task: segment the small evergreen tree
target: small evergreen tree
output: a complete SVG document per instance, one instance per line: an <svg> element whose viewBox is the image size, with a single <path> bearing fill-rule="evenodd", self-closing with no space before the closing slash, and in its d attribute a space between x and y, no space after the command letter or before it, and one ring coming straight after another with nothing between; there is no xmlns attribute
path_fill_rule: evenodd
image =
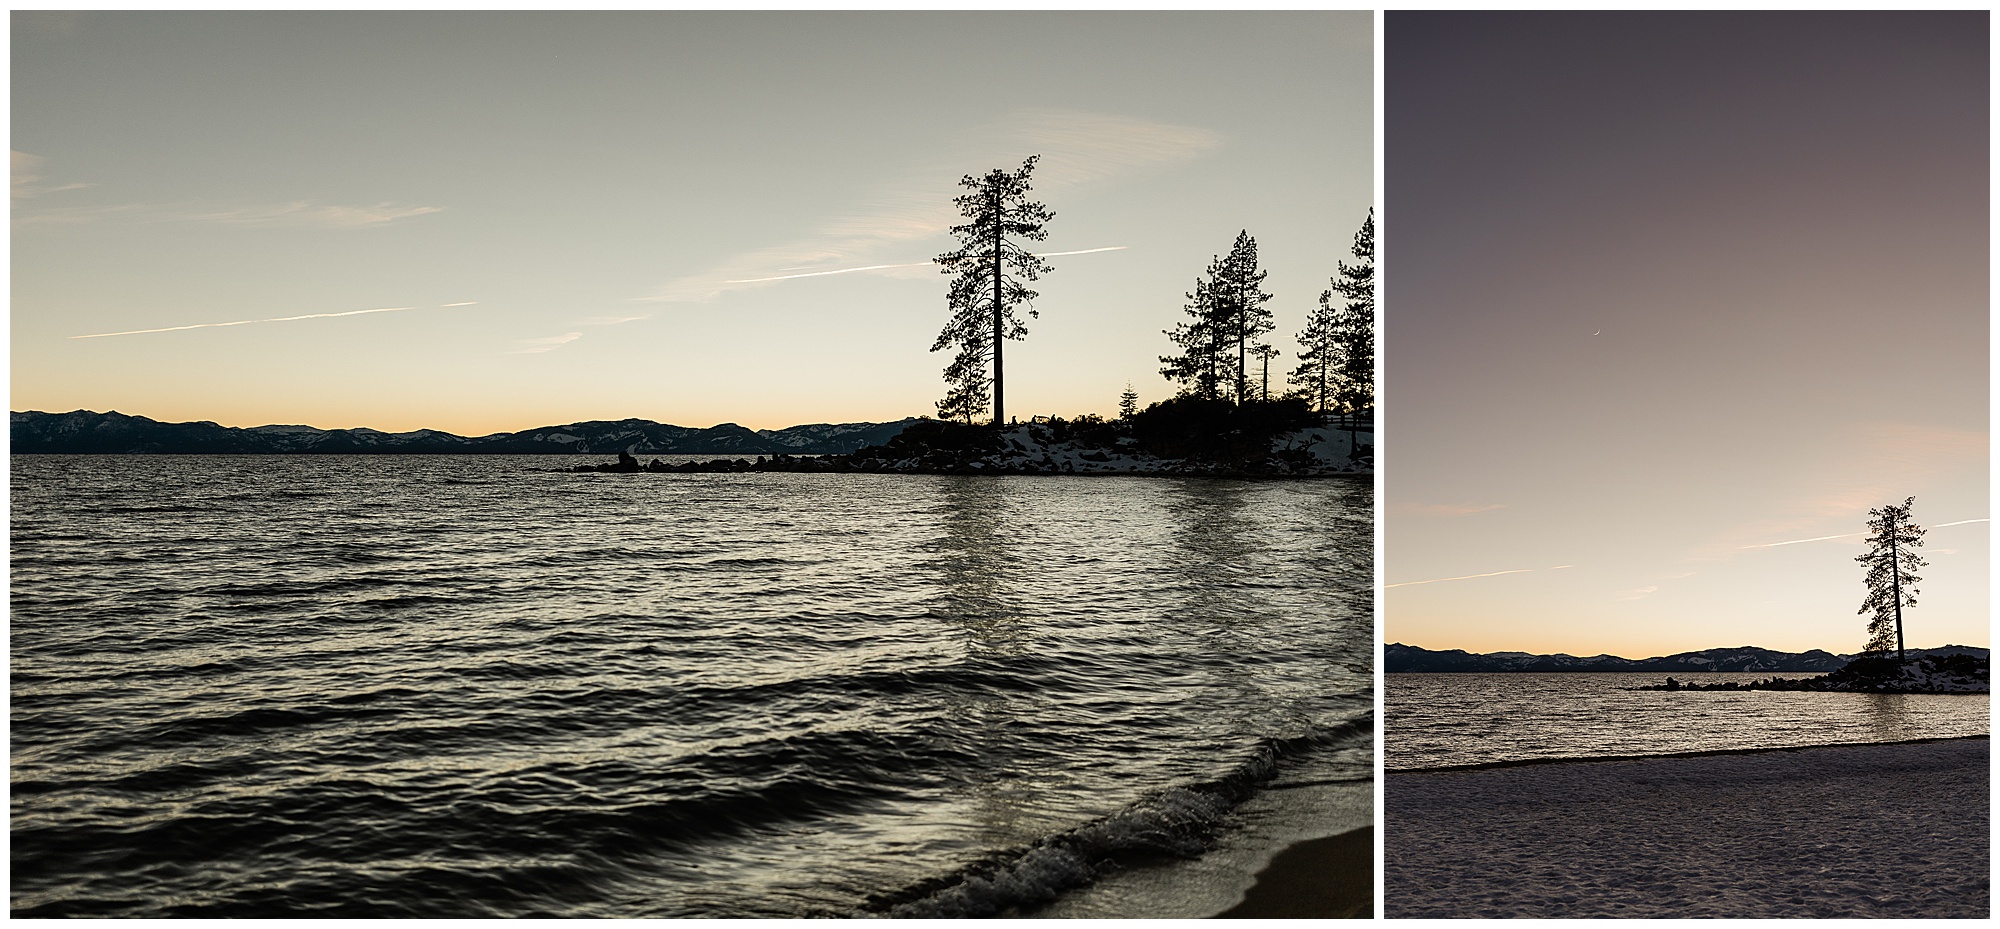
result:
<svg viewBox="0 0 2000 929"><path fill-rule="evenodd" d="M1026 336L1026 326L1013 311L1038 295L1024 284L1053 269L1043 259L1024 249L1022 242L1046 240L1046 224L1055 215L1042 204L1025 199L1038 155L1028 157L1018 171L1010 173L996 167L981 177L965 175L960 184L969 191L952 201L967 222L949 229L961 245L935 259L944 274L955 275L947 296L952 316L931 349L935 352L956 344L961 350L944 372L950 389L939 405L941 416L947 405L961 412L972 399L990 391L995 426L1004 424L1003 344L1007 339L1020 340ZM991 377L986 381L986 363L990 357ZM974 369L985 386L974 383ZM1028 316L1039 316L1030 305Z"/></svg>
<svg viewBox="0 0 2000 929"><path fill-rule="evenodd" d="M1867 592L1858 614L1872 614L1868 626L1869 639L1864 651L1874 654L1886 653L1893 644L1899 663L1904 657L1902 607L1916 605L1917 584L1922 579L1913 572L1927 563L1913 550L1921 546L1925 530L1909 521L1914 498L1910 497L1901 505L1889 505L1869 511L1867 551L1855 559L1866 567L1865 583Z"/></svg>
<svg viewBox="0 0 2000 929"><path fill-rule="evenodd" d="M1271 399L1269 388L1269 370L1270 360L1280 354L1276 348L1268 344L1259 344L1250 349L1250 354L1260 361L1260 377L1258 395L1258 399L1267 401Z"/></svg>
<svg viewBox="0 0 2000 929"><path fill-rule="evenodd" d="M1297 341L1305 350L1299 354L1300 365L1291 372L1288 379L1316 412L1325 413L1331 410L1335 395L1335 373L1339 366L1336 313L1332 305L1333 292L1330 288L1320 296L1318 306L1309 316L1306 328L1297 335Z"/></svg>
<svg viewBox="0 0 2000 929"><path fill-rule="evenodd" d="M1119 408L1121 420L1129 421L1136 413L1138 409L1138 397L1129 380L1124 391L1120 394Z"/></svg>

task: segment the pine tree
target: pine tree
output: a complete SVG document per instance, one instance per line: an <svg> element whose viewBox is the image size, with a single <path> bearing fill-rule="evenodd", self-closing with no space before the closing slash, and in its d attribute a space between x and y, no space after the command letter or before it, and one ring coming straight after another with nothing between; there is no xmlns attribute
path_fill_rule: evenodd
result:
<svg viewBox="0 0 2000 929"><path fill-rule="evenodd" d="M1184 309L1192 319L1164 332L1183 351L1179 355L1161 356L1161 375L1181 386L1180 395L1205 399L1220 399L1225 375L1224 352L1230 343L1230 310L1226 296L1229 287L1227 262L1219 256L1213 259L1204 277L1197 279L1194 291L1187 294Z"/></svg>
<svg viewBox="0 0 2000 929"><path fill-rule="evenodd" d="M1248 359L1257 352L1259 336L1276 328L1271 311L1263 305L1273 297L1260 289L1267 273L1257 268L1257 250L1255 240L1244 230L1239 233L1224 264L1224 281L1220 294L1224 329L1236 346L1235 400L1240 406L1248 396Z"/></svg>
<svg viewBox="0 0 2000 929"><path fill-rule="evenodd" d="M1258 359L1260 363L1260 377L1258 395L1258 399L1267 401L1271 399L1269 388L1269 372L1270 360L1278 355L1279 351L1274 346L1267 344L1260 344L1250 348L1250 355Z"/></svg>
<svg viewBox="0 0 2000 929"><path fill-rule="evenodd" d="M1339 366L1336 313L1332 304L1333 292L1330 288L1320 296L1318 306L1309 317L1306 328L1295 337L1304 350L1298 356L1302 363L1289 374L1288 381L1298 388L1313 410L1323 413L1329 412L1334 399L1335 373Z"/></svg>
<svg viewBox="0 0 2000 929"><path fill-rule="evenodd" d="M1138 397L1129 380L1124 390L1120 396L1119 407L1121 420L1130 421L1138 410Z"/></svg>
<svg viewBox="0 0 2000 929"><path fill-rule="evenodd" d="M947 406L969 420L973 403L982 408L990 391L993 424L1005 424L1003 346L1007 339L1020 340L1026 336L1026 324L1013 314L1016 307L1038 296L1024 284L1053 269L1042 259L1024 248L1022 242L1046 240L1046 224L1055 215L1042 204L1027 200L1032 170L1040 157L1028 157L1018 171L1010 173L996 167L981 177L965 175L960 184L969 191L953 200L965 222L950 229L961 245L935 259L944 274L955 275L947 297L952 316L932 347L932 352L956 345L960 351L944 372L950 388L938 407L942 417ZM985 375L989 358L992 376ZM1030 305L1028 316L1039 316Z"/></svg>
<svg viewBox="0 0 2000 929"><path fill-rule="evenodd" d="M1334 319L1334 338L1338 347L1335 380L1338 386L1335 398L1344 410L1355 413L1372 407L1374 396L1374 328L1375 324L1374 273L1374 233L1372 207L1362 228L1355 236L1352 253L1358 260L1356 265L1338 263L1338 275L1332 282L1333 291L1346 298L1346 304Z"/></svg>
<svg viewBox="0 0 2000 929"><path fill-rule="evenodd" d="M1922 579L1913 572L1927 563L1913 550L1921 546L1925 530L1909 521L1914 498L1910 497L1901 505L1890 505L1870 510L1866 543L1870 549L1855 560L1867 567L1865 582L1867 593L1858 614L1872 614L1868 626L1869 639L1864 651L1875 654L1885 653L1893 645L1900 663L1904 653L1902 607L1916 605L1917 584Z"/></svg>
<svg viewBox="0 0 2000 929"><path fill-rule="evenodd" d="M945 397L936 403L940 419L949 420L958 419L970 425L975 416L985 412L991 399L991 384L987 377L985 349L988 342L977 333L963 341L960 349L953 361L944 371L945 379L950 386Z"/></svg>
<svg viewBox="0 0 2000 929"><path fill-rule="evenodd" d="M1338 272L1296 339L1305 350L1298 355L1302 363L1289 375L1289 382L1299 388L1314 410L1356 412L1373 406L1374 324L1374 229L1372 208L1352 245L1352 254L1361 262L1352 266L1339 261ZM1336 293L1347 299L1343 307L1333 305Z"/></svg>

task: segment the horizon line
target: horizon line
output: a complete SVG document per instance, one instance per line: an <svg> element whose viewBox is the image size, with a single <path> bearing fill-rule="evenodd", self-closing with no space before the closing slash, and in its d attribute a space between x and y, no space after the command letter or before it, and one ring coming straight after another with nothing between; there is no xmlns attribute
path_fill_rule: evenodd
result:
<svg viewBox="0 0 2000 929"><path fill-rule="evenodd" d="M1488 656L1498 654L1582 658L1610 657L1630 661L1642 661L1651 659L1635 659L1603 652L1593 655L1577 655L1566 652L1533 652L1511 649L1483 652L1476 652L1461 648L1441 649L1395 642L1384 642L1384 648L1397 647L1415 648L1430 652L1460 651L1470 655ZM1673 655L1732 649L1755 649L1794 655L1807 653L1750 645L1737 646L1716 646L1653 656L1649 658L1665 658ZM1921 651L1945 648L1976 648L1991 651L1991 645L1967 645L1955 643L1948 643L1940 646L1917 646L1905 648L1904 651ZM1862 651L1839 652L1823 648L1812 648L1805 651L1823 651L1835 656L1866 654ZM1764 673L1759 671L1730 673ZM1792 672L1772 672L1777 673L1796 673Z"/></svg>

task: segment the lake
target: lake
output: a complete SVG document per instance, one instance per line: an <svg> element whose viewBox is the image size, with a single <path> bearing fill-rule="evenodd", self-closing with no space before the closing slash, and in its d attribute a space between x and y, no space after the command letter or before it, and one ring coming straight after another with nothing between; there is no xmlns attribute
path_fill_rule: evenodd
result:
<svg viewBox="0 0 2000 929"><path fill-rule="evenodd" d="M1905 740L1988 734L1989 695L1866 694L1757 691L1639 691L1636 687L1663 683L1664 673L1402 673L1385 675L1384 768L1398 770L1542 758L1577 758ZM1724 672L1675 675L1681 680L1704 683L1815 676L1808 673Z"/></svg>
<svg viewBox="0 0 2000 929"><path fill-rule="evenodd" d="M1372 493L1366 481L766 474L573 474L574 458L530 456L18 456L11 459L12 912L17 916L218 917L564 917L993 915L1072 905L1114 877L1176 869L1256 845L1273 819L1322 835L1366 824L1373 758ZM1099 915L1150 916L1148 898L1100 894ZM1183 909L1232 902L1221 884L1180 888Z"/></svg>

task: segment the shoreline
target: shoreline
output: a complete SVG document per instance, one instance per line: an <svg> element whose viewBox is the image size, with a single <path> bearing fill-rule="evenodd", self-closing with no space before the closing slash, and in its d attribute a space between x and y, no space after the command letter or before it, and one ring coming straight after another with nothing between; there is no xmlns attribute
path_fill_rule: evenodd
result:
<svg viewBox="0 0 2000 929"><path fill-rule="evenodd" d="M1990 736L1503 765L1472 769L1386 772L1384 794L1384 917L1818 917L1982 918L1989 915Z"/></svg>
<svg viewBox="0 0 2000 929"><path fill-rule="evenodd" d="M1516 759L1418 768L1385 768L1384 775L1450 773L1557 764L1584 764L1723 756L1805 751L1823 748L1840 748L1926 744L1991 739L1989 734L1933 737L1904 740L1805 744L1799 745L1707 750L1665 753Z"/></svg>
<svg viewBox="0 0 2000 929"><path fill-rule="evenodd" d="M1080 468L1075 461L1058 466L1022 465L981 460L926 464L842 455L800 456L783 455L725 458L669 464L656 458L645 464L622 452L616 463L580 465L550 470L554 473L669 474L746 473L873 474L968 476L1030 476L1053 477L1092 476L1188 477L1291 480L1339 478L1373 478L1373 469L1289 468L1264 463L1248 467L1192 463L1186 459L1153 459L1142 462L1152 467L1098 467L1109 462L1084 461Z"/></svg>
<svg viewBox="0 0 2000 929"><path fill-rule="evenodd" d="M1374 914L1374 827L1370 825L1332 836L1298 842L1280 850L1258 874L1241 902L1211 918L1372 918Z"/></svg>

